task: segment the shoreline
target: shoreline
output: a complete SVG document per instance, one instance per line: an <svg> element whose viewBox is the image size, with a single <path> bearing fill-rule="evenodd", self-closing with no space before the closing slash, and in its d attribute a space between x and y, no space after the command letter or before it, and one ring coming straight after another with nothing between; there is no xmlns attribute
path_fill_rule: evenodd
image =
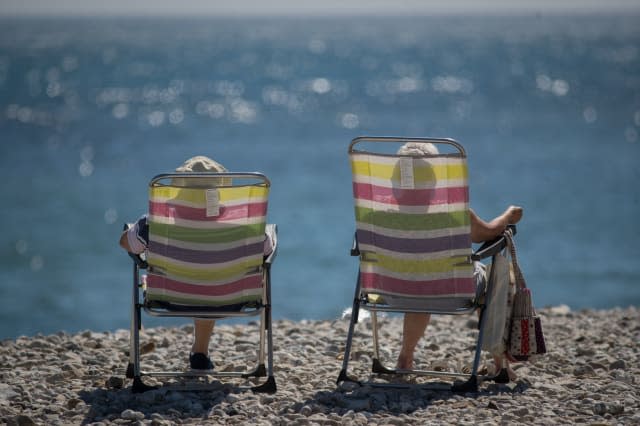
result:
<svg viewBox="0 0 640 426"><path fill-rule="evenodd" d="M509 384L481 383L479 393L462 395L413 387L406 389L385 389L367 386L335 386L346 339L347 320L274 321L274 372L279 392L268 395L242 391L239 387L261 383L265 380L222 379L212 378L206 389L192 381L197 390L176 390L176 385L140 394L131 394L131 380L124 378L129 342L129 331L64 333L0 340L0 420L8 425L55 424L232 424L467 424L640 424L640 307L571 311L566 305L539 309L549 352L534 362L513 364L519 379ZM432 361L453 367L471 362L473 338L477 324L475 316L435 316L416 352L418 367L427 369ZM186 369L192 325L177 327L156 327L142 330L141 339L143 369ZM228 325L219 320L213 335L210 353L218 371L245 365L252 369L255 357L256 327L250 323ZM366 381L371 367L371 322L361 319L356 328L348 374ZM401 319L397 316L380 318L381 357L392 365L397 355L401 330ZM488 355L483 353L482 364L490 364Z"/></svg>

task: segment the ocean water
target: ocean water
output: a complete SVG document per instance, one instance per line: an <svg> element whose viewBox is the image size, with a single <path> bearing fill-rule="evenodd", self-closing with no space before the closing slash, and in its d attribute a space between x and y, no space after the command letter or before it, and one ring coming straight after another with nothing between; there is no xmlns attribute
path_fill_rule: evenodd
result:
<svg viewBox="0 0 640 426"><path fill-rule="evenodd" d="M528 16L497 17L250 19L4 19L0 24L0 197L4 205L0 211L0 338L89 329L100 331L129 327L131 264L116 242L124 222L136 219L146 209L146 185L154 175L172 170L190 156L206 154L235 171L262 171L273 181L268 220L279 225L279 251L273 271L274 318L300 319L334 319L351 303L358 264L349 254L354 224L347 150L351 138L361 135L453 137L464 145L469 155L471 203L477 213L488 219L513 203L526 209L517 238L520 262L537 306L566 304L574 309L640 305L640 203L640 28L637 16Z"/></svg>

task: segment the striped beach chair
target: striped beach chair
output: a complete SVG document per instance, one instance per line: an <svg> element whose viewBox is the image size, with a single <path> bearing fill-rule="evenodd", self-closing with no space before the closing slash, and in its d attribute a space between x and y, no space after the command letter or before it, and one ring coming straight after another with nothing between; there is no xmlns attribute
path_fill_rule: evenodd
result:
<svg viewBox="0 0 640 426"><path fill-rule="evenodd" d="M468 376L464 390L477 388L477 375L483 333L479 333L471 374L420 370L398 370L383 366L380 357L376 311L446 314L470 314L480 307L474 275L473 261L494 255L504 246L504 239L484 245L479 252L473 254L470 232L468 177L465 151L461 145L450 139L373 137L359 137L351 142L349 149L355 207L356 231L351 255L359 257L359 269L343 363L338 382L353 381L347 373L354 329L361 308L371 311L374 352L372 372L383 374L409 374L457 377ZM417 156L396 154L397 149L406 142L428 142L442 148L441 154Z"/></svg>
<svg viewBox="0 0 640 426"><path fill-rule="evenodd" d="M134 256L133 297L130 360L126 375L133 379L133 392L143 391L148 388L142 381L142 376L166 376L267 377L265 384L251 388L258 392L275 392L276 385L273 373L273 352L271 318L271 296L270 269L277 250L276 225L266 223L266 218L270 183L267 177L258 173L180 173L158 175L149 183L149 245L144 257ZM260 315L259 342L256 370L233 372L150 372L141 370L139 331L141 327L141 309L152 316L193 317L217 319ZM273 247L265 256L265 237L268 233ZM265 342L267 359L265 368Z"/></svg>

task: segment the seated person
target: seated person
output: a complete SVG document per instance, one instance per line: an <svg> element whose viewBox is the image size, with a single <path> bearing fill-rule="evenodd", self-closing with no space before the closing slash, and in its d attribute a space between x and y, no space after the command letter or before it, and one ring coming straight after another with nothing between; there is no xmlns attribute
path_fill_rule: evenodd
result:
<svg viewBox="0 0 640 426"><path fill-rule="evenodd" d="M476 215L474 211L470 209L470 228L472 243L478 243L492 240L503 234L508 224L515 224L520 221L523 215L523 207L509 206L502 214L487 222ZM431 318L431 314L421 313L405 313L403 323L402 346L398 357L397 364L397 369L413 369L414 352L419 340L424 334ZM438 155L438 150L433 144L421 142L409 142L400 147L397 153L401 155ZM496 375L503 367L507 369L509 380L516 380L516 375L508 364L508 360L493 354ZM478 280L484 277L483 265L479 262L475 262L474 269L474 276Z"/></svg>
<svg viewBox="0 0 640 426"><path fill-rule="evenodd" d="M214 366L208 354L209 345L215 322L211 319L194 318L194 339L189 358L191 370L212 370ZM120 246L128 252L136 254L140 254L147 249L149 237L149 231L146 214L141 217L127 230L121 234L119 242ZM226 168L210 158L203 156L196 156L185 161L176 171L180 173L195 172L227 172ZM273 242L268 234L265 238L264 250L265 256L270 254L273 250ZM201 178L193 178L191 182L195 180ZM202 178L208 180L208 178Z"/></svg>

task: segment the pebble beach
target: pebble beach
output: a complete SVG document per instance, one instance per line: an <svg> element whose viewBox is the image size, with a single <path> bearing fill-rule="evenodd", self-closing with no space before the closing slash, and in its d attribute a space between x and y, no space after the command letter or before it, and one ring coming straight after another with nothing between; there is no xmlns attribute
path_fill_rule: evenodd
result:
<svg viewBox="0 0 640 426"><path fill-rule="evenodd" d="M0 423L10 425L99 425L122 424L157 425L245 424L354 425L448 424L469 425L548 425L552 424L621 425L640 424L640 311L637 307L572 311L566 305L540 309L548 353L532 361L513 365L519 379L502 385L485 380L477 393L459 394L421 386L426 378L409 376L391 379L403 387L385 388L348 383L338 388L336 381L342 363L348 320L298 321L274 321L275 373L278 389L275 394L254 394L246 388L261 383L263 379L239 379L193 378L183 382L158 382L156 378L146 378L147 383L164 385L157 389L139 394L131 393L131 381L125 377L129 346L129 330L106 332L90 331L21 337L0 342ZM478 327L475 316L435 316L416 354L418 368L438 367L452 369L471 363L473 340ZM147 328L141 334L143 369L186 369L192 326ZM219 372L256 364L256 323L226 325L221 320L217 325L211 345L211 356ZM357 324L348 374L364 381L370 380L372 346L370 321L363 319ZM392 367L400 345L401 317L389 316L379 319L382 358ZM489 365L488 356L483 356L483 365Z"/></svg>

